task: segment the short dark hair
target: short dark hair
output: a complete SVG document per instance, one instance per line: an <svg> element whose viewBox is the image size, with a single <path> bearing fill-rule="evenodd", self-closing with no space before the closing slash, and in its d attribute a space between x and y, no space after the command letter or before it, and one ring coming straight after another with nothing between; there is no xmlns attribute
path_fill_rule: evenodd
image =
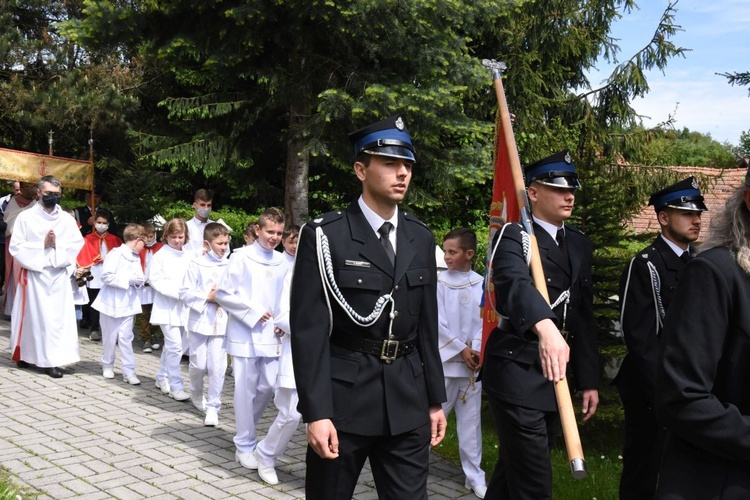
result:
<svg viewBox="0 0 750 500"><path fill-rule="evenodd" d="M300 226L296 225L292 225L290 226L285 228L282 234L282 239L285 240L291 236L292 237L298 237L299 235L300 230Z"/></svg>
<svg viewBox="0 0 750 500"><path fill-rule="evenodd" d="M203 240L211 242L221 236L228 236L229 232L227 228L222 224L217 222L211 222L206 225L203 235Z"/></svg>
<svg viewBox="0 0 750 500"><path fill-rule="evenodd" d="M450 239L457 239L460 247L464 250L472 250L476 253L477 243L476 233L472 229L463 227L449 231L443 238L443 242Z"/></svg>
<svg viewBox="0 0 750 500"><path fill-rule="evenodd" d="M108 209L104 207L101 207L96 209L94 219L98 218L96 217L101 217L107 219L107 220L110 225L113 221L113 216L112 212Z"/></svg>
<svg viewBox="0 0 750 500"><path fill-rule="evenodd" d="M212 201L213 195L212 191L208 189L201 188L195 192L194 199L194 201L202 200L205 201Z"/></svg>

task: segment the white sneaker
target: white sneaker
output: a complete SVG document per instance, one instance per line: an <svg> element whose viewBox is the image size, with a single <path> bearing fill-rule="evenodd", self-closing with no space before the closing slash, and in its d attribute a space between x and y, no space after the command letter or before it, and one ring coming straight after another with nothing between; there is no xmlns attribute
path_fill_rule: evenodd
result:
<svg viewBox="0 0 750 500"><path fill-rule="evenodd" d="M159 343L153 343L152 345L151 343L151 348L154 350L159 350L161 346Z"/></svg>
<svg viewBox="0 0 750 500"><path fill-rule="evenodd" d="M274 467L270 466L265 466L262 462L257 455L257 449L253 451L253 456L257 463L257 467L258 473L261 479L266 483L270 485L277 485L279 481Z"/></svg>
<svg viewBox="0 0 750 500"><path fill-rule="evenodd" d="M123 375L123 381L131 385L139 385L142 383L141 382L134 373L129 375Z"/></svg>
<svg viewBox="0 0 750 500"><path fill-rule="evenodd" d="M206 409L206 415L204 421L204 426L211 427L218 427L218 415L216 409Z"/></svg>
<svg viewBox="0 0 750 500"><path fill-rule="evenodd" d="M239 463L244 467L253 470L258 470L258 463L253 453L245 453L236 451L235 456L235 460Z"/></svg>
<svg viewBox="0 0 750 500"><path fill-rule="evenodd" d="M150 345L146 344L145 346L144 344L143 351L145 353L151 353L152 351L152 347L151 349Z"/></svg>
<svg viewBox="0 0 750 500"><path fill-rule="evenodd" d="M113 369L110 367L104 367L103 370L103 377L106 379L112 379L115 377Z"/></svg>
<svg viewBox="0 0 750 500"><path fill-rule="evenodd" d="M169 383L167 379L161 379L163 380L156 379L155 382L155 386L160 389L163 394L169 394L170 392L170 388Z"/></svg>
<svg viewBox="0 0 750 500"><path fill-rule="evenodd" d="M185 401L190 398L190 394L183 390L184 389L180 389L176 391L169 391L169 397L177 401Z"/></svg>
<svg viewBox="0 0 750 500"><path fill-rule="evenodd" d="M465 483L465 488L473 492L475 496L481 499L484 499L487 491L487 486L482 484L472 486L468 483Z"/></svg>
<svg viewBox="0 0 750 500"><path fill-rule="evenodd" d="M201 401L198 401L195 397L191 397L191 401L193 405L199 412L204 413L206 412L206 400L204 396L201 396Z"/></svg>

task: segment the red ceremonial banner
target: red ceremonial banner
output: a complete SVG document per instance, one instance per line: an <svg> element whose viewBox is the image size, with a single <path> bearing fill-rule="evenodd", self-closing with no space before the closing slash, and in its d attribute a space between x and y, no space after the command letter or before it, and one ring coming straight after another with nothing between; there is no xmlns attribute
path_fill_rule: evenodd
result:
<svg viewBox="0 0 750 500"><path fill-rule="evenodd" d="M491 261L492 241L497 231L502 227L505 222L515 222L520 220L520 212L513 180L509 152L504 138L506 132L512 135L512 131L505 131L500 116L500 110L498 110L496 118L496 126L494 172L492 202L490 207L489 228L489 234L486 265L485 270L485 286L482 311L483 322L482 333L482 344L480 361L483 361L486 342L490 333L498 323L498 317L492 306L494 302L494 287L491 280L487 279L491 268Z"/></svg>

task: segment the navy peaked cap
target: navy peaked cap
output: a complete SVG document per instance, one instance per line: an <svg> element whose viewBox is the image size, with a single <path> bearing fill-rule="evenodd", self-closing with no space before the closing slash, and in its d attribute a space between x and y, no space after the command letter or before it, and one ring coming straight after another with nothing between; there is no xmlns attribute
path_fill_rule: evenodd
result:
<svg viewBox="0 0 750 500"><path fill-rule="evenodd" d="M652 194L648 204L654 206L657 213L667 207L685 210L698 211L707 211L708 209L704 203L704 199L694 176L685 179Z"/></svg>
<svg viewBox="0 0 750 500"><path fill-rule="evenodd" d="M363 153L400 158L415 162L415 151L403 119L400 115L395 115L359 129L348 134L354 148L354 154L355 158Z"/></svg>
<svg viewBox="0 0 750 500"><path fill-rule="evenodd" d="M524 169L525 180L527 187L533 182L537 182L551 186L576 189L581 187L569 150L564 150L526 166Z"/></svg>

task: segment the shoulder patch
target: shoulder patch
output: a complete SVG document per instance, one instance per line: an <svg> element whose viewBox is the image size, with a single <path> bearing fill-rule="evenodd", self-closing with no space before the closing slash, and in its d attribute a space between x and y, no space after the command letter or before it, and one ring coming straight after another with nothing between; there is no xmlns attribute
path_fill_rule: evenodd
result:
<svg viewBox="0 0 750 500"><path fill-rule="evenodd" d="M413 215L411 213L404 211L403 214L404 218L410 222L414 222L423 227L429 231L429 229L423 222Z"/></svg>

